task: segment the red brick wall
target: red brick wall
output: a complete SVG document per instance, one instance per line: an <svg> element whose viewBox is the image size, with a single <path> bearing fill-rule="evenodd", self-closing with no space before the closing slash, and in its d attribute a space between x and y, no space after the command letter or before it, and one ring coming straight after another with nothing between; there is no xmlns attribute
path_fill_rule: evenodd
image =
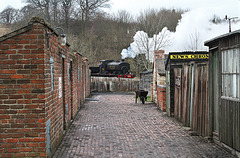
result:
<svg viewBox="0 0 240 158"><path fill-rule="evenodd" d="M157 105L162 111L166 111L166 87L161 85L158 85L157 88Z"/></svg>
<svg viewBox="0 0 240 158"><path fill-rule="evenodd" d="M45 66L44 41L43 31L41 30L39 25L34 25L32 29L23 29L23 32L19 34L11 34L13 37L0 41L0 115L0 157L30 157L39 156L44 157L45 155L46 144L45 143L46 139L45 126L46 117L45 110L45 91L46 89L44 71Z"/></svg>
<svg viewBox="0 0 240 158"><path fill-rule="evenodd" d="M90 79L86 78L84 83L81 76L82 60L82 56L77 53L74 54L70 52L68 46L61 47L58 43L58 36L54 33L48 37L45 31L52 32L51 28L40 20L23 28L4 37L0 37L0 157L45 157L53 153L57 145L61 140L65 130L69 127L71 121L76 115L80 107L81 102L83 102L83 84L88 83ZM53 80L54 85L52 91L51 80L51 58L53 61ZM85 66L85 72L88 72L88 66ZM47 152L49 146L52 149ZM48 122L50 126L48 127Z"/></svg>

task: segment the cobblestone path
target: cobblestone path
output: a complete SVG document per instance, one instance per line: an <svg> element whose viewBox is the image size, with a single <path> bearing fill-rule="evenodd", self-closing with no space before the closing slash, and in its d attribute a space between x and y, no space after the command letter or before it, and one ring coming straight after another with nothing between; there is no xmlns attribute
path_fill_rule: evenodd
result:
<svg viewBox="0 0 240 158"><path fill-rule="evenodd" d="M141 104L140 102L135 104L134 95L118 94L98 94L92 96L93 101L87 101L84 106L80 111L56 152L54 156L56 158L113 158L117 157L132 158L199 158L231 158L233 156L217 145L213 143L208 143L199 137L197 136L190 136L185 129L173 118L167 117L164 113L157 109L155 105L151 103Z"/></svg>

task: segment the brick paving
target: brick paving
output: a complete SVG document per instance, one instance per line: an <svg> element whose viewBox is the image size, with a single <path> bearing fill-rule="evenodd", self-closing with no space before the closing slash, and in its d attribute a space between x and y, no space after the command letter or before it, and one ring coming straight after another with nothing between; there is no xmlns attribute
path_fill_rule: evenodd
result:
<svg viewBox="0 0 240 158"><path fill-rule="evenodd" d="M141 157L148 158L201 158L230 158L234 156L224 150L224 149L213 143L209 143L205 141L200 137L196 136L190 136L185 128L173 118L167 117L166 114L158 110L154 104L150 103L143 104L139 103L135 104L135 100L133 95L119 94L97 94L92 96L93 101L87 101L84 106L80 111L56 152L54 156L56 158L116 158L114 157L123 158L137 158Z"/></svg>

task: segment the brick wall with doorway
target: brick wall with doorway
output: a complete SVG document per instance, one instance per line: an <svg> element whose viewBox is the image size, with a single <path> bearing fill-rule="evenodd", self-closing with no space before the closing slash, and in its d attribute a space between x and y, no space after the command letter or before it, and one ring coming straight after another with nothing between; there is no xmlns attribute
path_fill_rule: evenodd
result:
<svg viewBox="0 0 240 158"><path fill-rule="evenodd" d="M80 108L80 104L84 99L82 95L84 91L82 87L86 87L82 81L81 71L88 72L88 66L82 67L82 56L78 53L74 53L69 50L70 45L66 44L62 46L59 42L59 35L55 32L53 28L42 19L36 17L31 19L28 25L4 36L0 37L0 123L0 157L44 157L51 156L62 137ZM48 31L52 34L47 35ZM90 93L87 92L85 96ZM87 84L89 81L85 81Z"/></svg>

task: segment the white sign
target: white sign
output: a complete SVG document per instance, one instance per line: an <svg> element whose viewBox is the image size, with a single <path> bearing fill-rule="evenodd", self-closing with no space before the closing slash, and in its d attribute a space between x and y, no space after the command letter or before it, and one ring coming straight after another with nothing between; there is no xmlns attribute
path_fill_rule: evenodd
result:
<svg viewBox="0 0 240 158"><path fill-rule="evenodd" d="M59 77L59 98L63 97L62 96L62 77Z"/></svg>

